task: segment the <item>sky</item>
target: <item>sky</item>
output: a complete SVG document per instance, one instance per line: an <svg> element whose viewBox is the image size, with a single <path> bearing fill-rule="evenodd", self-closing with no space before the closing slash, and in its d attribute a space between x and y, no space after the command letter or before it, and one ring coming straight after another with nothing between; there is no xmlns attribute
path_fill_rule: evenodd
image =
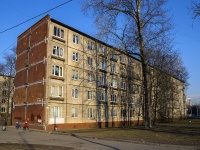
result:
<svg viewBox="0 0 200 150"><path fill-rule="evenodd" d="M92 36L96 35L94 23L91 15L85 15L81 10L80 0L70 0L68 3L68 0L8 0L1 0L0 7L1 5L0 14L1 14L0 19L0 61L3 61L3 56L8 53L10 53L10 49L17 45L17 37L23 32L47 14L50 14L50 17ZM189 73L189 85L186 91L187 97L191 98L193 104L200 104L200 39L200 20L193 20L190 9L191 5L191 0L169 0L166 7L170 10L170 14L173 15L172 19L174 26L173 33L175 33L175 42L176 44L174 48L179 51L184 64ZM43 13L55 7L66 2L67 3L47 13ZM12 30L4 31L10 28ZM33 17L40 15L40 16L35 18ZM30 21L24 22L30 19ZM11 28L15 26L18 27Z"/></svg>

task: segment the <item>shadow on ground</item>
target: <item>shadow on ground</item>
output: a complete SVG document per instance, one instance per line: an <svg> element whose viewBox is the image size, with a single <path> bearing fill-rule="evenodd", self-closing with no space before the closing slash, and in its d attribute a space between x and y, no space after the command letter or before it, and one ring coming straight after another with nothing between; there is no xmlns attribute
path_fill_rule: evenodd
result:
<svg viewBox="0 0 200 150"><path fill-rule="evenodd" d="M74 148L66 147L55 146L45 145L29 144L22 144L6 143L0 143L0 149L3 150L58 150L56 149L61 150L74 150Z"/></svg>

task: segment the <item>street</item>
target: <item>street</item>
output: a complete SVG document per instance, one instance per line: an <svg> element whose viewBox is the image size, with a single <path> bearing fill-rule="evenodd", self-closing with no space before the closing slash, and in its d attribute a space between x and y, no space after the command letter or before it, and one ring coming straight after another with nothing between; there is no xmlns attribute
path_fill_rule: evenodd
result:
<svg viewBox="0 0 200 150"><path fill-rule="evenodd" d="M139 150L186 150L190 149L191 150L200 149L200 148L194 147L173 146L167 145L161 145L142 143L128 142L117 140L119 141L113 140L105 140L93 138L89 138L79 137L75 135L64 134L60 133L53 133L53 134L46 132L38 130L32 130L32 129L24 131L21 128L17 130L13 127L7 127L7 131L0 131L0 143L9 143L10 146L13 143L30 145L35 144L53 146L60 146L65 147L69 147L80 150L124 150L122 149L129 150L134 150L132 149Z"/></svg>

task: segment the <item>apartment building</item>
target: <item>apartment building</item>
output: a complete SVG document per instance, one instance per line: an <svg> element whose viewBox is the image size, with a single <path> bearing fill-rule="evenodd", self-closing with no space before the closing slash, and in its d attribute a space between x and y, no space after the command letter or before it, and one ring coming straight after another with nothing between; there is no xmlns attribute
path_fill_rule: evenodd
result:
<svg viewBox="0 0 200 150"><path fill-rule="evenodd" d="M0 121L3 121L4 117L7 121L8 125L10 125L12 121L12 112L13 96L14 87L13 82L14 78L10 76L4 75L0 75L0 99L1 97L0 104L1 109L0 114Z"/></svg>
<svg viewBox="0 0 200 150"><path fill-rule="evenodd" d="M70 129L75 128L104 127L130 125L142 122L142 84L141 65L140 61L133 57L128 55L124 52L113 47L86 34L56 20L52 19L47 15L20 35L18 37L16 61L16 76L14 81L15 87L14 100L13 121L17 121L22 122L27 120L31 127L48 130L55 129Z"/></svg>

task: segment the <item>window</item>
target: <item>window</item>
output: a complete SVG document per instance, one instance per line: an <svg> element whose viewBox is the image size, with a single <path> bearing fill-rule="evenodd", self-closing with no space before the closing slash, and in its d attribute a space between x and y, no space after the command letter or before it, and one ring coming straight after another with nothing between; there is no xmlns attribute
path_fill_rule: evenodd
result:
<svg viewBox="0 0 200 150"><path fill-rule="evenodd" d="M79 44L79 37L77 35L73 35L73 43L78 44Z"/></svg>
<svg viewBox="0 0 200 150"><path fill-rule="evenodd" d="M115 55L113 51L110 56L110 60L111 59L117 60L117 56L116 53Z"/></svg>
<svg viewBox="0 0 200 150"><path fill-rule="evenodd" d="M79 76L79 74L78 70L72 70L72 79L74 80L78 80Z"/></svg>
<svg viewBox="0 0 200 150"><path fill-rule="evenodd" d="M3 90L2 93L4 95L6 95L7 91L5 90Z"/></svg>
<svg viewBox="0 0 200 150"><path fill-rule="evenodd" d="M111 102L112 102L116 103L117 95L115 94L111 94Z"/></svg>
<svg viewBox="0 0 200 150"><path fill-rule="evenodd" d="M121 75L126 75L125 69L122 67L120 67L120 71Z"/></svg>
<svg viewBox="0 0 200 150"><path fill-rule="evenodd" d="M56 36L60 38L64 38L64 30L54 26L54 36Z"/></svg>
<svg viewBox="0 0 200 150"><path fill-rule="evenodd" d="M106 53L106 49L103 45L99 44L99 53L103 55L107 54Z"/></svg>
<svg viewBox="0 0 200 150"><path fill-rule="evenodd" d="M92 100L93 98L92 91L88 91L88 100Z"/></svg>
<svg viewBox="0 0 200 150"><path fill-rule="evenodd" d="M127 113L126 109L122 109L124 110L121 110L121 117L126 117L126 113L127 115L126 111Z"/></svg>
<svg viewBox="0 0 200 150"><path fill-rule="evenodd" d="M53 55L61 57L63 57L63 48L57 46L53 46Z"/></svg>
<svg viewBox="0 0 200 150"><path fill-rule="evenodd" d="M106 70L106 63L105 59L104 59L100 61L99 65L99 69L104 70Z"/></svg>
<svg viewBox="0 0 200 150"><path fill-rule="evenodd" d="M111 111L111 115L112 117L116 117L117 115L117 110L116 109L112 109Z"/></svg>
<svg viewBox="0 0 200 150"><path fill-rule="evenodd" d="M88 57L88 65L92 67L93 63L92 62L92 58L90 57Z"/></svg>
<svg viewBox="0 0 200 150"><path fill-rule="evenodd" d="M129 97L128 102L130 104L134 103L134 97Z"/></svg>
<svg viewBox="0 0 200 150"><path fill-rule="evenodd" d="M131 58L129 58L128 63L130 65L132 65L133 61Z"/></svg>
<svg viewBox="0 0 200 150"><path fill-rule="evenodd" d="M105 101L106 99L106 93L104 92L100 92L100 101Z"/></svg>
<svg viewBox="0 0 200 150"><path fill-rule="evenodd" d="M72 89L72 98L78 98L78 89Z"/></svg>
<svg viewBox="0 0 200 150"><path fill-rule="evenodd" d="M89 50L93 50L94 43L90 41L88 41L88 48Z"/></svg>
<svg viewBox="0 0 200 150"><path fill-rule="evenodd" d="M105 118L109 117L108 116L108 108L105 108L104 111Z"/></svg>
<svg viewBox="0 0 200 150"><path fill-rule="evenodd" d="M5 107L1 107L1 112L4 113L6 112L6 108Z"/></svg>
<svg viewBox="0 0 200 150"><path fill-rule="evenodd" d="M51 114L51 118L56 117L62 117L62 107L54 106L55 107L51 107L50 112L51 110L50 116Z"/></svg>
<svg viewBox="0 0 200 150"><path fill-rule="evenodd" d="M53 65L52 66L52 75L58 76L62 77L63 75L63 71L62 73L63 68L59 66Z"/></svg>
<svg viewBox="0 0 200 150"><path fill-rule="evenodd" d="M78 116L78 108L72 108L72 116L73 118L77 118Z"/></svg>
<svg viewBox="0 0 200 150"><path fill-rule="evenodd" d="M63 95L63 87L61 86L51 86L51 96L56 97L62 97Z"/></svg>
<svg viewBox="0 0 200 150"><path fill-rule="evenodd" d="M94 74L91 72L89 72L88 75L88 82L93 82L94 80Z"/></svg>
<svg viewBox="0 0 200 150"><path fill-rule="evenodd" d="M121 54L120 56L120 62L121 62L125 63L125 59Z"/></svg>
<svg viewBox="0 0 200 150"><path fill-rule="evenodd" d="M88 112L87 115L88 113L88 118L93 118L93 109L92 108L88 108Z"/></svg>
<svg viewBox="0 0 200 150"><path fill-rule="evenodd" d="M111 82L111 87L116 88L117 88L117 80L116 79L112 79Z"/></svg>
<svg viewBox="0 0 200 150"><path fill-rule="evenodd" d="M106 74L102 74L101 76L100 74L100 85L106 85Z"/></svg>
<svg viewBox="0 0 200 150"><path fill-rule="evenodd" d="M126 96L122 95L121 97L121 101L122 103L126 103Z"/></svg>
<svg viewBox="0 0 200 150"><path fill-rule="evenodd" d="M79 59L78 54L77 52L73 52L72 57L73 61L74 61L78 62Z"/></svg>
<svg viewBox="0 0 200 150"><path fill-rule="evenodd" d="M4 99L2 99L2 104L5 104L6 102L6 100Z"/></svg>
<svg viewBox="0 0 200 150"><path fill-rule="evenodd" d="M135 87L136 86L132 83L129 83L129 89L130 91L134 91Z"/></svg>
<svg viewBox="0 0 200 150"><path fill-rule="evenodd" d="M115 64L111 64L111 73L116 73L116 68Z"/></svg>
<svg viewBox="0 0 200 150"><path fill-rule="evenodd" d="M121 82L121 89L126 89L126 83L125 82Z"/></svg>

